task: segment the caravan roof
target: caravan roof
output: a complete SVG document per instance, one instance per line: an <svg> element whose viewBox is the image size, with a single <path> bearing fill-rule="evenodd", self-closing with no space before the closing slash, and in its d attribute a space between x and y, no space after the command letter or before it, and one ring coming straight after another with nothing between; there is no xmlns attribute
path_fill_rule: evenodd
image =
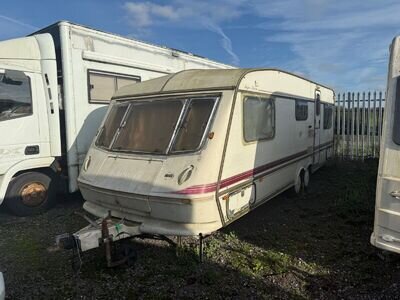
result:
<svg viewBox="0 0 400 300"><path fill-rule="evenodd" d="M186 70L173 74L157 78L136 84L126 86L118 90L114 95L113 99L118 99L145 95L167 93L186 91L219 90L236 89L244 77L250 73L260 71L265 71L282 73L296 77L308 82L313 83L319 86L327 88L333 92L331 88L325 86L314 82L298 75L277 69L260 69L254 68L252 69L228 69Z"/></svg>

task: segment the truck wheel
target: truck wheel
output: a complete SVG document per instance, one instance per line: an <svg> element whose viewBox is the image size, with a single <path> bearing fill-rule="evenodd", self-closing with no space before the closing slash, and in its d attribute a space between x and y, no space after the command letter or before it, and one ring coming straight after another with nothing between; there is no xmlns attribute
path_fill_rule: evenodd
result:
<svg viewBox="0 0 400 300"><path fill-rule="evenodd" d="M5 201L8 208L15 214L19 216L27 216L40 213L48 209L54 204L55 200L57 184L55 183L55 179L53 175L37 172L29 172L16 176L10 183L6 194Z"/></svg>

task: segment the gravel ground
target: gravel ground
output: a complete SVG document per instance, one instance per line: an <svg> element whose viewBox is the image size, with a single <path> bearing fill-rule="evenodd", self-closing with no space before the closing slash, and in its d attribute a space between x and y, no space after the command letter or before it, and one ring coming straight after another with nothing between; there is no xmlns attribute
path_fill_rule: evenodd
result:
<svg viewBox="0 0 400 300"><path fill-rule="evenodd" d="M5 276L8 299L34 298L87 299L113 298L118 299L224 298L349 299L400 299L400 263L397 256L389 255L382 259L377 256L380 252L369 244L373 221L374 196L377 162L371 161L366 163L332 163L312 176L311 185L307 194L300 196L284 193L206 239L206 258L203 264L197 264L194 240L185 239L183 245L178 251L164 242L147 240L129 243L138 250L138 259L133 267L106 268L101 249L87 252L83 258L84 264L78 273L71 269L71 253L66 251L49 253L46 249L53 244L56 234L76 231L87 224L84 220L72 213L81 210L82 200L78 194L65 197L58 206L45 214L28 218L19 218L10 215L4 208L0 208L0 269Z"/></svg>

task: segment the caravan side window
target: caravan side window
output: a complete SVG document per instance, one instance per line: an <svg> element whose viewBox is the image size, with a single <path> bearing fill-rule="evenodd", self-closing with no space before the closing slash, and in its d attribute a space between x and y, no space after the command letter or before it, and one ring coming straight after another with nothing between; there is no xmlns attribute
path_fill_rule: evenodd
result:
<svg viewBox="0 0 400 300"><path fill-rule="evenodd" d="M297 100L295 102L295 115L296 121L303 121L308 119L308 103L307 101Z"/></svg>
<svg viewBox="0 0 400 300"><path fill-rule="evenodd" d="M326 129L331 129L332 127L333 112L333 108L332 105L324 104L323 117L323 128Z"/></svg>
<svg viewBox="0 0 400 300"><path fill-rule="evenodd" d="M89 70L88 75L89 103L109 103L112 97L116 90L126 85L132 84L140 81L140 77L104 72Z"/></svg>
<svg viewBox="0 0 400 300"><path fill-rule="evenodd" d="M250 142L255 141L269 139L273 138L275 133L275 112L274 99L270 98L254 96L246 96L244 99L243 114L244 124L244 138L246 142Z"/></svg>

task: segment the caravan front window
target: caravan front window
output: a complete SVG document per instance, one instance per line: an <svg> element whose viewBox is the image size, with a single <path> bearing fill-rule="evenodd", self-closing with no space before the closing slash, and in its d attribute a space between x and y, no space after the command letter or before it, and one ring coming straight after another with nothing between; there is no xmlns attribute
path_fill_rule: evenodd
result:
<svg viewBox="0 0 400 300"><path fill-rule="evenodd" d="M209 99L195 99L190 102L185 116L179 130L176 140L172 149L173 152L177 152L186 151L196 150L200 145L204 133L214 106L215 101L214 97Z"/></svg>
<svg viewBox="0 0 400 300"><path fill-rule="evenodd" d="M126 104L122 104L118 105L113 105L108 115L105 123L101 130L99 137L96 142L97 146L105 148L109 148L115 134L117 130L120 126L122 119L126 112L128 105Z"/></svg>
<svg viewBox="0 0 400 300"><path fill-rule="evenodd" d="M183 106L183 102L178 100L170 101L149 101L130 104L132 105L123 126L112 148L118 151L140 152L160 154L166 153L167 149L176 126Z"/></svg>
<svg viewBox="0 0 400 300"><path fill-rule="evenodd" d="M202 143L205 139L212 115L215 109L218 97L216 96L199 96L197 97L184 97L180 98L139 100L114 104L110 110L96 142L96 146L113 151L144 153L149 154L159 154L178 153L196 151L201 147Z"/></svg>

